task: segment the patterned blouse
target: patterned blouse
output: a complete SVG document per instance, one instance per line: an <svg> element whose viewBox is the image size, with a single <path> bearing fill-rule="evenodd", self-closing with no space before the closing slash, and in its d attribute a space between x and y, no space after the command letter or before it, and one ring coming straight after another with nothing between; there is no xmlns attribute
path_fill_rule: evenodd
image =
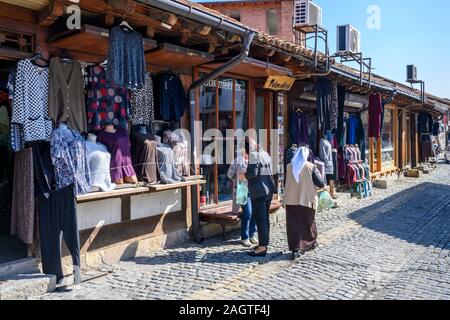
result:
<svg viewBox="0 0 450 320"><path fill-rule="evenodd" d="M49 117L48 112L48 100L49 72L48 68L39 67L33 64L30 59L19 61L17 69L16 79L14 91L14 97L12 117L12 124L20 125L23 132L25 142L42 141L48 141L52 130L52 121Z"/></svg>
<svg viewBox="0 0 450 320"><path fill-rule="evenodd" d="M67 127L59 127L52 132L50 140L51 150L50 150L52 162L54 166L57 188L61 189L75 182L76 192L78 194L84 194L91 191L89 176L88 157L86 143L81 134Z"/></svg>
<svg viewBox="0 0 450 320"><path fill-rule="evenodd" d="M130 120L133 125L149 125L154 119L154 111L153 88L153 84L152 79L150 73L147 73L145 79L145 86L141 89L137 89L131 90L131 111L129 116Z"/></svg>
<svg viewBox="0 0 450 320"><path fill-rule="evenodd" d="M116 87L109 84L106 79L106 71L104 67L100 66L94 66L89 69L87 100L88 131L99 131L109 124L119 125L126 129L128 128L127 118L130 102L129 95L127 89Z"/></svg>

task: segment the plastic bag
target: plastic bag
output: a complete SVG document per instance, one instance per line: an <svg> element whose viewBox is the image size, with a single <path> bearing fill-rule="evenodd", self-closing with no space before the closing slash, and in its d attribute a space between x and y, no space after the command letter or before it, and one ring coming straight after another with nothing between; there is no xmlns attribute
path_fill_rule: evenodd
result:
<svg viewBox="0 0 450 320"><path fill-rule="evenodd" d="M331 197L329 193L326 191L324 191L320 193L319 198L318 211L321 211L333 208L335 205L334 201Z"/></svg>
<svg viewBox="0 0 450 320"><path fill-rule="evenodd" d="M248 200L248 187L246 182L244 182L238 181L236 193L236 204L241 205L246 205Z"/></svg>

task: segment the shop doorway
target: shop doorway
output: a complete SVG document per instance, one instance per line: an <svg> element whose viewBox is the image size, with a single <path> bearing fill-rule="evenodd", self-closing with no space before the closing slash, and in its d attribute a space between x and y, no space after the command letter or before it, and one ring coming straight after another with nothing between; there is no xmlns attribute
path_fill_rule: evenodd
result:
<svg viewBox="0 0 450 320"><path fill-rule="evenodd" d="M256 96L255 128L258 134L258 142L263 148L265 150L271 154L272 157L273 151L271 138L270 133L270 129L274 127L274 114L273 101L274 97L272 92L262 91L257 91ZM264 134L259 130L263 130L266 129Z"/></svg>
<svg viewBox="0 0 450 320"><path fill-rule="evenodd" d="M10 129L11 109L7 87L9 73L11 69L16 65L16 61L0 60L0 165L0 255L0 264L10 262L27 257L27 246L16 237L10 235L11 225L11 218L12 196L14 172L14 154L10 146Z"/></svg>

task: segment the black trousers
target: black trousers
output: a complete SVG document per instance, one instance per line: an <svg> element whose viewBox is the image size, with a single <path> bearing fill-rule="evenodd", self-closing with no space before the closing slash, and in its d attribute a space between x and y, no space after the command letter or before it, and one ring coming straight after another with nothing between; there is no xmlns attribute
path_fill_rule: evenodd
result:
<svg viewBox="0 0 450 320"><path fill-rule="evenodd" d="M252 209L254 218L256 222L258 234L259 246L268 246L270 237L270 207L273 196L273 193L267 196L254 199L251 199L252 203Z"/></svg>
<svg viewBox="0 0 450 320"><path fill-rule="evenodd" d="M80 282L77 278L77 271L80 267L80 246L76 210L76 197L74 184L59 190L50 193L48 198L42 195L38 197L39 220L40 243L43 269L44 274L53 274L57 276L57 281L61 280L64 276L63 275L61 260L61 246L63 238L72 257L75 271L75 283Z"/></svg>

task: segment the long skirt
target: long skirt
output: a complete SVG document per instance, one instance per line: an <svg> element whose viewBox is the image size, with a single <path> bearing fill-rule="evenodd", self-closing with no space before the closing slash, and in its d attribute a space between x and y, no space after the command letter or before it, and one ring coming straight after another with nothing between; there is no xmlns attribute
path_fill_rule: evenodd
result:
<svg viewBox="0 0 450 320"><path fill-rule="evenodd" d="M312 208L301 206L286 206L286 223L289 251L306 251L312 248L316 244L317 236L317 228L315 218L316 211Z"/></svg>

